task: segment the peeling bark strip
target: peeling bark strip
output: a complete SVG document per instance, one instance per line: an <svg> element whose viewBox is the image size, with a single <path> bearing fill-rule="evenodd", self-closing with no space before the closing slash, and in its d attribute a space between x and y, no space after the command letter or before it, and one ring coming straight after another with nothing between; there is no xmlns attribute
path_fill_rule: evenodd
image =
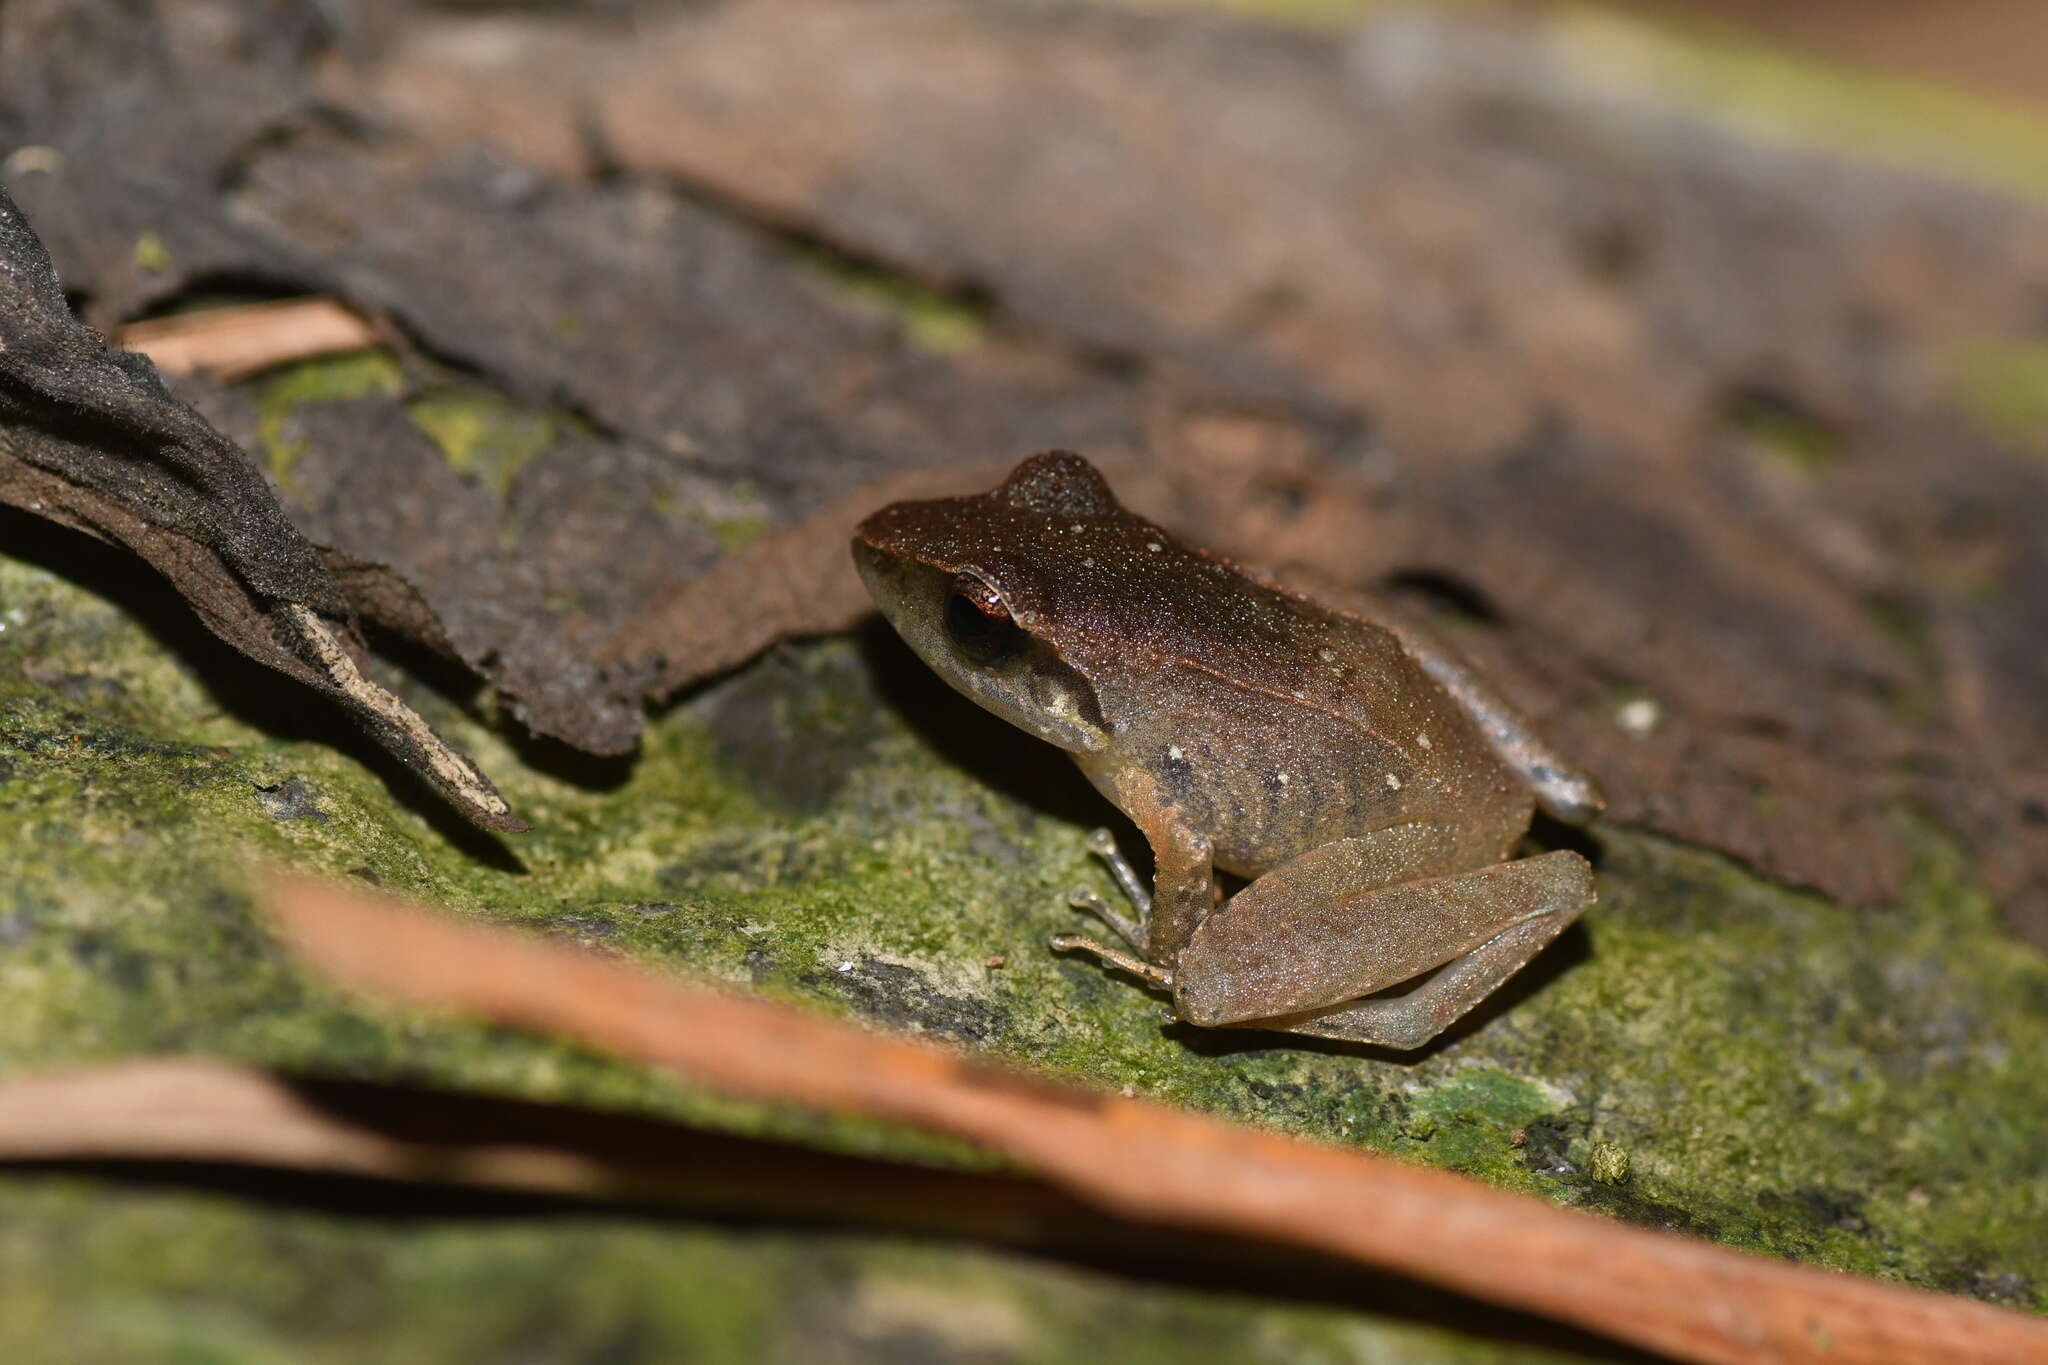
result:
<svg viewBox="0 0 2048 1365"><path fill-rule="evenodd" d="M73 319L47 253L10 198L0 189L0 501L132 550L171 580L209 629L246 655L344 702L371 736L436 786L473 822L509 832L526 828L472 762L446 745L405 705L362 677L350 655L345 632L324 618L352 619L350 604L316 549L291 526L253 463L191 408L171 396L146 358L112 348Z"/></svg>
<svg viewBox="0 0 2048 1365"><path fill-rule="evenodd" d="M678 984L578 951L476 926L296 877L272 884L268 908L294 949L344 983L543 1031L663 1066L699 1083L746 1098L906 1122L999 1151L1090 1205L1154 1226L1246 1235L1333 1255L1581 1327L1684 1359L1718 1362L2032 1361L2048 1357L2048 1323L2016 1312L1743 1254L1489 1189L1468 1180L1017 1074L928 1045L806 1015L781 1005Z"/></svg>

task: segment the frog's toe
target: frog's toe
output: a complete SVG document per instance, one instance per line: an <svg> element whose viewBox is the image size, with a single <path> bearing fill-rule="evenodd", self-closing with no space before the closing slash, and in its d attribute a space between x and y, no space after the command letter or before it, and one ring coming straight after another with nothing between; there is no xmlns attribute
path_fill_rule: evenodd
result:
<svg viewBox="0 0 2048 1365"><path fill-rule="evenodd" d="M1093 916L1134 949L1141 948L1143 935L1138 925L1114 910L1104 899L1088 888L1076 887L1069 893L1068 902L1070 907Z"/></svg>
<svg viewBox="0 0 2048 1365"><path fill-rule="evenodd" d="M1142 917L1150 915L1151 903L1150 894L1120 850L1110 829L1098 827L1087 836L1085 841L1088 851L1102 861L1121 890Z"/></svg>
<svg viewBox="0 0 2048 1365"><path fill-rule="evenodd" d="M1171 991L1175 985L1172 973L1139 958L1079 934L1057 933L1049 936L1048 945L1055 953L1078 951L1088 953L1103 962L1126 972L1159 989Z"/></svg>

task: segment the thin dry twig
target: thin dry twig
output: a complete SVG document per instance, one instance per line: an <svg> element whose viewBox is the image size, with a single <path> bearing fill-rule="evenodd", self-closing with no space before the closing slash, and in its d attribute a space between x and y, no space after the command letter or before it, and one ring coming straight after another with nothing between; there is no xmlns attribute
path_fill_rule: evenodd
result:
<svg viewBox="0 0 2048 1365"><path fill-rule="evenodd" d="M866 1031L767 1002L674 982L579 951L455 921L319 882L289 877L272 885L267 904L294 949L344 983L549 1032L667 1067L728 1094L911 1123L997 1150L1086 1201L1135 1221L1238 1235L1324 1252L1674 1355L1702 1361L2018 1361L2048 1358L2048 1323L2015 1312L1807 1267L1785 1265L1489 1189L1464 1179L1022 1075L928 1044Z"/></svg>
<svg viewBox="0 0 2048 1365"><path fill-rule="evenodd" d="M162 372L178 374L203 373L219 382L231 382L291 361L372 347L380 341L377 330L366 320L331 297L317 296L201 310L136 323L121 329L119 345L147 356Z"/></svg>

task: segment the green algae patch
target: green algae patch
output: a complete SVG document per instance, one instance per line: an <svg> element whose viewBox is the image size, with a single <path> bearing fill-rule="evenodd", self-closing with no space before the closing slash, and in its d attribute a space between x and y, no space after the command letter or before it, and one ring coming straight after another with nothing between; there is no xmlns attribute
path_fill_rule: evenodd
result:
<svg viewBox="0 0 2048 1365"><path fill-rule="evenodd" d="M992 309L988 301L965 291L943 289L909 275L814 244L791 248L796 262L851 311L891 319L911 347L947 356L970 350L982 342L988 331Z"/></svg>
<svg viewBox="0 0 2048 1365"><path fill-rule="evenodd" d="M1742 1247L1940 1287L2024 1283L2019 1299L2038 1305L2041 1265L2029 1248L2048 1215L2048 1174L2029 1153L2039 1100L2019 1056L2044 1040L2044 961L1998 929L1989 900L1969 887L1962 857L1934 831L1906 824L1899 834L1918 855L1913 887L1898 907L1857 916L1763 882L1710 856L1645 838L1611 841L1591 931L1597 968L1573 973L1559 1003L1577 1003L1579 1018L1529 1010L1522 1048L1577 1097L1566 1121L1560 1168L1573 1167L1574 1142L1618 1142L1630 1153L1629 1194L1586 1201L1640 1221L1680 1226ZM1579 1172L1559 1169L1557 1182L1575 1186Z"/></svg>
<svg viewBox="0 0 2048 1365"><path fill-rule="evenodd" d="M150 274L165 274L173 268L174 260L162 236L154 229L147 229L138 234L132 249L131 258L137 270Z"/></svg>
<svg viewBox="0 0 2048 1365"><path fill-rule="evenodd" d="M1564 1098L1533 1082L1486 1066L1458 1070L1435 1086L1409 1095L1410 1118L1403 1133L1430 1141L1433 1160L1471 1173L1488 1167L1503 1170L1516 1159L1516 1151L1526 1144L1526 1126L1564 1107Z"/></svg>
<svg viewBox="0 0 2048 1365"><path fill-rule="evenodd" d="M1619 1185L1627 1182L1631 1169L1631 1160L1628 1150L1619 1144L1611 1142L1597 1142L1591 1145L1587 1155L1588 1170L1593 1179L1607 1185Z"/></svg>
<svg viewBox="0 0 2048 1365"><path fill-rule="evenodd" d="M1987 342L1965 350L1954 362L1952 387L1959 403L1987 435L2021 450L2048 455L2048 343Z"/></svg>
<svg viewBox="0 0 2048 1365"><path fill-rule="evenodd" d="M1720 423L1754 449L1784 468L1803 476L1814 477L1840 463L1844 444L1840 433L1779 393L1750 387L1733 395L1721 406Z"/></svg>
<svg viewBox="0 0 2048 1365"><path fill-rule="evenodd" d="M558 435L556 419L479 388L436 388L406 401L406 415L434 441L450 468L475 479L499 499L505 497L521 467L551 446Z"/></svg>
<svg viewBox="0 0 2048 1365"><path fill-rule="evenodd" d="M2048 962L2004 934L1954 844L1924 822L1899 823L1917 870L1899 905L1861 915L1765 881L1722 858L1621 828L1598 828L1600 902L1543 957L1436 1046L1416 1056L1174 1022L1166 1001L1092 961L1049 953L1046 936L1075 925L1064 894L1075 881L1101 882L1082 835L1113 814L1064 758L951 693L883 631L778 648L655 720L623 780L591 788L539 767L462 705L388 669L378 676L491 771L535 832L503 841L459 827L401 775L363 768L349 752L241 716L231 658L197 674L123 613L45 569L0 560L0 860L0 964L11 1006L0 1022L0 1072L168 1051L615 1108L846 1150L952 1164L986 1164L978 1153L899 1129L727 1101L569 1045L345 997L286 963L252 914L243 869L261 859L374 883L456 913L594 947L666 973L721 981L802 1007L930 1036L1020 1064L1333 1143L1465 1172L1493 1184L1758 1251L2039 1308L2048 1278L2048 1178L2038 1154L2039 1085L2027 1061L2048 1049Z"/></svg>
<svg viewBox="0 0 2048 1365"><path fill-rule="evenodd" d="M523 466L576 426L566 415L522 405L478 386L459 383L434 367L426 366L418 387L398 358L386 350L367 350L300 362L256 385L257 441L272 479L289 488L292 467L307 448L304 437L294 434L293 416L302 406L378 396L403 397L406 416L432 441L447 465L502 500Z"/></svg>
<svg viewBox="0 0 2048 1365"><path fill-rule="evenodd" d="M708 524L721 553L733 554L772 529L775 524L764 514L713 519Z"/></svg>
<svg viewBox="0 0 2048 1365"><path fill-rule="evenodd" d="M258 411L257 440L272 480L289 487L292 467L306 450L305 438L291 434L291 416L300 404L339 401L376 395L396 395L404 390L405 378L397 358L380 348L302 361L260 384L256 396Z"/></svg>

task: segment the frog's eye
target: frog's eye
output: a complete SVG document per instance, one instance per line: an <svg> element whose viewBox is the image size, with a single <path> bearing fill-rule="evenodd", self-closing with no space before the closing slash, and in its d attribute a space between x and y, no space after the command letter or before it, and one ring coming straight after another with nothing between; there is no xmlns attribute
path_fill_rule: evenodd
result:
<svg viewBox="0 0 2048 1365"><path fill-rule="evenodd" d="M1022 632L997 594L985 583L971 575L961 574L955 579L946 604L945 620L948 633L967 659L982 665L992 665L1010 654L1021 638Z"/></svg>

